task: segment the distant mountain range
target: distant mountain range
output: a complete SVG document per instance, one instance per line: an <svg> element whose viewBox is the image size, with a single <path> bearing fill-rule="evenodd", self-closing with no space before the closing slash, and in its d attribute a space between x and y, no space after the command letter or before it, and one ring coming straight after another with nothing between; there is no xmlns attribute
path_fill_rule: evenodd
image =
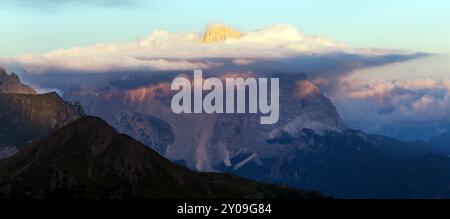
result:
<svg viewBox="0 0 450 219"><path fill-rule="evenodd" d="M287 197L306 198L317 197L317 193L311 193L258 183L230 175L217 173L199 173L171 163L162 156L196 171L231 173L267 183L281 184L300 189L316 190L338 198L450 198L450 160L448 146L448 133L427 142L403 142L387 137L372 135L346 127L330 100L302 75L285 73L276 76L280 78L280 122L274 125L260 125L258 114L173 114L170 108L170 81L175 75L166 74L162 77L129 76L103 81L101 86L71 86L71 90L64 90L65 98L75 102L79 101L88 115L98 116L106 120L112 127L102 120L94 117L86 117L76 120L84 114L79 105L64 101L55 93L41 95L0 93L0 115L4 121L0 130L1 140L21 151L15 155L0 161L0 194L4 197L25 197L139 198L158 197L244 198L283 198ZM247 73L221 76L248 77ZM124 133L142 142L137 141L120 133ZM27 146L21 147L29 142L34 142Z"/></svg>
<svg viewBox="0 0 450 219"><path fill-rule="evenodd" d="M172 163L148 147L126 135L121 134L100 118L84 116L81 107L64 101L55 93L38 95L31 92L26 94L8 93L0 94L0 115L2 116L1 137L2 142L20 150L17 154L7 154L8 158L0 159L0 198L5 199L76 198L103 199L144 198L224 198L240 199L283 198L323 198L318 192L308 192L277 185L264 184L227 174L194 172L184 167ZM170 127L158 119L148 116L133 115L128 119L135 124L141 124L146 128L154 128L153 133L145 132L148 138L153 139L156 146L166 141L170 142L173 135L160 133L170 132Z"/></svg>
<svg viewBox="0 0 450 219"><path fill-rule="evenodd" d="M166 80L156 80L142 76L119 77L87 90L84 85L82 90L75 88L65 91L65 97L73 101L79 101L90 114L104 118L114 124L114 118L127 118L126 115L145 115L157 118L171 129L165 129L173 138L173 142L167 141L165 145L160 145L156 148L163 156L197 171L214 171L227 172L270 183L281 183L297 188L313 189L335 197L350 198L439 198L450 197L447 188L450 184L450 167L446 164L450 159L445 151L436 148L425 142L403 142L387 137L371 135L360 131L348 129L342 121L331 101L321 93L319 89L301 74L286 73L276 75L280 80L280 122L275 125L263 126L258 123L259 115L253 114L217 114L209 115L205 114L177 115L173 114L170 108L170 85L171 77L166 75ZM129 125L125 128L119 125L117 128L145 143L148 139L135 134L131 131L142 127L142 132L146 132L144 127L128 119L125 119ZM224 78L230 75L218 75ZM231 75L247 77L248 75Z"/></svg>

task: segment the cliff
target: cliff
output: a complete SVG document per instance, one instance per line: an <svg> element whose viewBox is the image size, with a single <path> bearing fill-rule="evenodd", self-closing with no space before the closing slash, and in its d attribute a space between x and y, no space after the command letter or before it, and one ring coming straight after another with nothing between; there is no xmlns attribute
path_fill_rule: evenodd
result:
<svg viewBox="0 0 450 219"><path fill-rule="evenodd" d="M224 25L216 24L212 25L210 25L207 27L203 37L202 40L203 43L211 43L222 42L228 39L237 39L241 37L242 36L241 32L231 28Z"/></svg>

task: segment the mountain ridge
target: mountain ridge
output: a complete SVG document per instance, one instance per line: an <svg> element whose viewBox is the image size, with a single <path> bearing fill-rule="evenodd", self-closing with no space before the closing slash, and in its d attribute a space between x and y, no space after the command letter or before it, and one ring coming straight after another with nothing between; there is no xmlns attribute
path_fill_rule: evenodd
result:
<svg viewBox="0 0 450 219"><path fill-rule="evenodd" d="M104 121L98 118L89 116L83 116L47 137L29 145L23 150L12 157L0 161L0 197L5 198L96 198L105 199L128 198L317 198L322 197L316 193L290 189L284 186L266 185L249 180L245 180L236 176L217 173L197 173L172 163L141 143L125 135L118 133Z"/></svg>
<svg viewBox="0 0 450 219"><path fill-rule="evenodd" d="M19 76L14 73L8 74L5 69L0 66L0 93L14 93L27 94L31 94L36 95L37 93L34 89L27 85L22 84L19 78Z"/></svg>
<svg viewBox="0 0 450 219"><path fill-rule="evenodd" d="M450 197L445 191L445 186L450 184L450 179L446 178L449 167L442 167L435 177L423 171L417 172L408 165L417 161L426 169L433 170L437 166L426 155L437 154L442 164L446 164L445 157L441 157L441 151L431 148L428 144L419 142L404 142L381 136L372 135L346 127L333 104L313 83L307 81L304 75L295 73L283 73L269 76L280 77L280 119L277 125L260 126L258 115L239 114L219 115L196 114L192 115L174 115L170 107L170 93L163 89L171 77L156 81L140 79L139 87L146 87L145 92L140 88L133 89L135 78L131 81L119 79L113 81L105 88L94 88L80 96L77 91L64 92L70 100L79 101L97 116L106 118L119 117L123 112L116 107L111 107L114 111L100 110L111 103L107 99L119 100L112 103L125 107L126 113L150 115L166 122L173 132L174 141L161 149L162 154L167 158L197 171L216 171L230 173L268 183L278 183L297 188L318 190L327 195L340 198L411 198L418 197L425 198ZM125 89L113 84L127 84ZM129 120L131 126L142 127ZM132 137L145 140L136 135ZM129 99L127 94L133 94Z"/></svg>
<svg viewBox="0 0 450 219"><path fill-rule="evenodd" d="M43 94L38 94L29 86L22 84L18 76L14 74L8 75L0 66L0 121L2 121L0 128L0 158L8 157L17 152L24 145L49 134L55 130L63 126L84 114L82 107L77 103L73 104L64 100L55 92Z"/></svg>

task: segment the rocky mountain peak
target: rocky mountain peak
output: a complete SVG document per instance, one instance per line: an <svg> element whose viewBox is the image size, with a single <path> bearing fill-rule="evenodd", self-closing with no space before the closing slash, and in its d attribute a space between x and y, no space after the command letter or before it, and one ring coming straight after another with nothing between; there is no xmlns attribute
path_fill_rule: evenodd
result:
<svg viewBox="0 0 450 219"><path fill-rule="evenodd" d="M28 94L37 94L37 93L34 89L29 86L22 84L20 80L19 76L14 73L8 74L4 68L0 67L0 93L7 93Z"/></svg>
<svg viewBox="0 0 450 219"><path fill-rule="evenodd" d="M203 43L211 43L222 42L228 39L237 39L241 37L242 33L239 31L227 26L220 24L214 24L207 26L207 27L202 40Z"/></svg>

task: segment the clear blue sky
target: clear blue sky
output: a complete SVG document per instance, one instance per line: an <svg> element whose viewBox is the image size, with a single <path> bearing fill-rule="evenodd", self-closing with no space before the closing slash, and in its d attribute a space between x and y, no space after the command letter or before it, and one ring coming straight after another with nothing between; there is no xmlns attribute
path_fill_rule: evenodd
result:
<svg viewBox="0 0 450 219"><path fill-rule="evenodd" d="M0 0L0 56L7 56L50 51L55 49L90 45L101 42L124 42L147 36L153 29L163 29L171 31L201 31L207 22L221 22L249 31L272 24L284 23L294 25L307 34L319 35L347 43L355 47L370 47L393 48L440 53L450 53L450 0L342 0L338 1L322 0L307 1L293 0L217 0L213 1L181 0L16 0Z"/></svg>

